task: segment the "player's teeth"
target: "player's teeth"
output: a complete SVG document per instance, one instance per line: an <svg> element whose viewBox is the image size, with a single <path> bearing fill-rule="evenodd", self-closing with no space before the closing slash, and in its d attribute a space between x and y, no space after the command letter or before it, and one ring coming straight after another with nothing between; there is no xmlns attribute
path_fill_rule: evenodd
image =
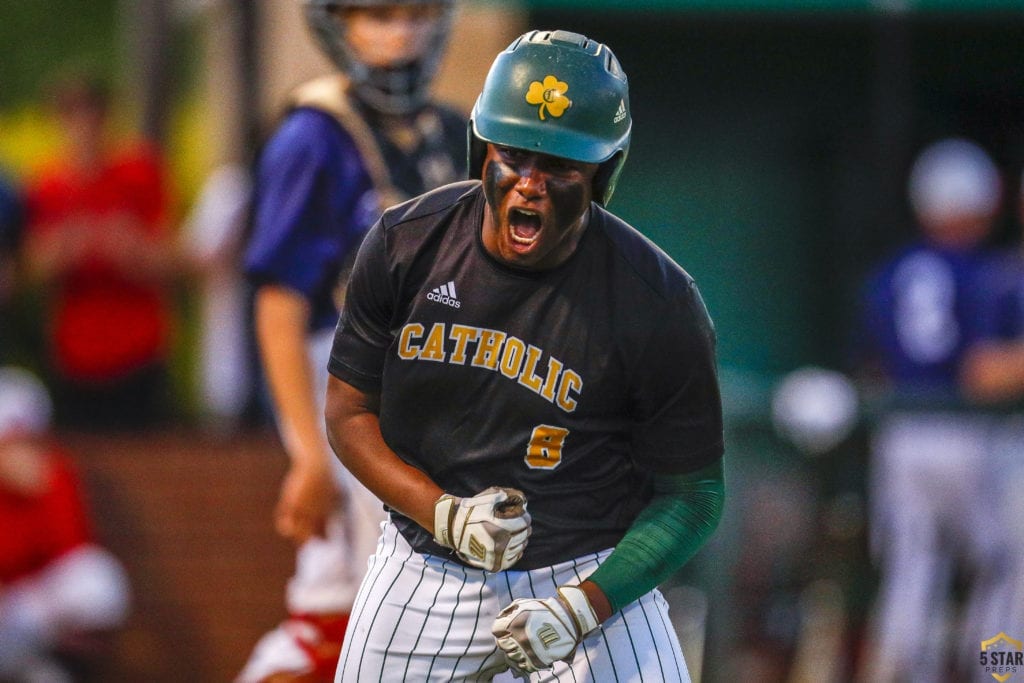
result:
<svg viewBox="0 0 1024 683"><path fill-rule="evenodd" d="M519 235L513 230L512 237L513 241L520 244L529 244L533 243L536 239L536 234L531 237L524 237Z"/></svg>
<svg viewBox="0 0 1024 683"><path fill-rule="evenodd" d="M526 245L531 244L536 240L540 230L540 215L534 211L519 209L513 209L510 213L510 231L512 240L516 243Z"/></svg>
<svg viewBox="0 0 1024 683"><path fill-rule="evenodd" d="M525 244L529 244L536 240L539 233L539 229L532 225L520 226L522 225L513 225L511 228L511 233L512 239L518 243Z"/></svg>

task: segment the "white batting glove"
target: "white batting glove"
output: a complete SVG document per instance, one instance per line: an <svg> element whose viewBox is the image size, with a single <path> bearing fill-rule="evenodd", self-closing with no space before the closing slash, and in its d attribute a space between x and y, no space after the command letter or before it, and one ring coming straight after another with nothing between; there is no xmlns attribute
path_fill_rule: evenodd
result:
<svg viewBox="0 0 1024 683"><path fill-rule="evenodd" d="M435 539L440 545L453 549L462 560L476 567L489 571L495 572L507 569L520 559L525 549L531 530L531 518L526 509L526 500L522 492L512 488L491 487L470 498L461 498L446 494L442 495L434 505Z"/></svg>
<svg viewBox="0 0 1024 683"><path fill-rule="evenodd" d="M571 658L580 642L599 625L597 617L585 593L578 586L563 586L558 588L556 597L544 599L517 599L500 612L492 627L492 632L499 648L503 650L507 659L515 668L528 673L550 668L558 661Z"/></svg>

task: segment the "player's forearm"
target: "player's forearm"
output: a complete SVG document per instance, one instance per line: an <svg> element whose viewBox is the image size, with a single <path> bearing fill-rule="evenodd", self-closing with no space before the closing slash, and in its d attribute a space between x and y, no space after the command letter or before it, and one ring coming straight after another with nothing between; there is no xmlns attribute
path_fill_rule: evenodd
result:
<svg viewBox="0 0 1024 683"><path fill-rule="evenodd" d="M673 574L693 556L715 529L721 517L724 500L724 481L722 463L718 462L688 475L657 478L655 486L655 497L638 517L609 557L588 579L604 593L612 612L617 611L654 588Z"/></svg>
<svg viewBox="0 0 1024 683"><path fill-rule="evenodd" d="M294 464L311 468L325 468L329 466L329 454L327 445L324 441L321 420L314 391L314 377L307 350L306 332L310 313L308 302L298 293L276 286L264 286L258 290L255 303L256 335L261 359L286 449Z"/></svg>
<svg viewBox="0 0 1024 683"><path fill-rule="evenodd" d="M585 594L597 617L598 622L602 623L615 613L610 601L605 593L600 586L589 580L585 580L580 584L580 588Z"/></svg>
<svg viewBox="0 0 1024 683"><path fill-rule="evenodd" d="M973 349L967 354L961 369L961 383L968 398L983 402L993 402L1018 400L1024 397L1024 342L1017 341L998 343L985 343Z"/></svg>
<svg viewBox="0 0 1024 683"><path fill-rule="evenodd" d="M327 396L326 421L328 438L334 451L346 468L387 506L410 518L432 534L434 533L434 505L444 492L423 472L405 463L387 445L382 436L375 406L370 397L345 382L332 376L329 380Z"/></svg>

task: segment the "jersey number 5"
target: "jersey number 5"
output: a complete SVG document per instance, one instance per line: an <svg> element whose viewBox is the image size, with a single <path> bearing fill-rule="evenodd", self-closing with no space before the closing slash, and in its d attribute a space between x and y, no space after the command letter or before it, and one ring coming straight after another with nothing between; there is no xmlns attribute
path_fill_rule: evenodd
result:
<svg viewBox="0 0 1024 683"><path fill-rule="evenodd" d="M546 425L539 425L533 429L527 449L525 460L526 464L532 469L553 469L560 464L562 457L562 451L566 437L569 433L568 429Z"/></svg>

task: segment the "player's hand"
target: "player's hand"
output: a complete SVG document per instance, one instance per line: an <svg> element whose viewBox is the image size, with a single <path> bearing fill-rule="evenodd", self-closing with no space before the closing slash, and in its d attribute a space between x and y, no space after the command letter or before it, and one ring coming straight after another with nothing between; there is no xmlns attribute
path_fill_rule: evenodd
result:
<svg viewBox="0 0 1024 683"><path fill-rule="evenodd" d="M441 496L435 504L435 540L444 547L452 548L462 560L476 567L493 572L506 570L521 558L531 531L531 518L526 509L526 500L522 492L512 488L491 487L472 497L461 498L446 494Z"/></svg>
<svg viewBox="0 0 1024 683"><path fill-rule="evenodd" d="M286 475L275 511L275 527L279 534L299 545L315 536L325 537L327 517L335 505L338 494L329 468L308 467L293 465Z"/></svg>
<svg viewBox="0 0 1024 683"><path fill-rule="evenodd" d="M517 599L501 611L492 626L492 633L497 644L513 667L527 673L550 668L558 661L571 658L580 642L599 625L598 619L585 593L577 586L563 586L557 589L556 597L544 599Z"/></svg>

